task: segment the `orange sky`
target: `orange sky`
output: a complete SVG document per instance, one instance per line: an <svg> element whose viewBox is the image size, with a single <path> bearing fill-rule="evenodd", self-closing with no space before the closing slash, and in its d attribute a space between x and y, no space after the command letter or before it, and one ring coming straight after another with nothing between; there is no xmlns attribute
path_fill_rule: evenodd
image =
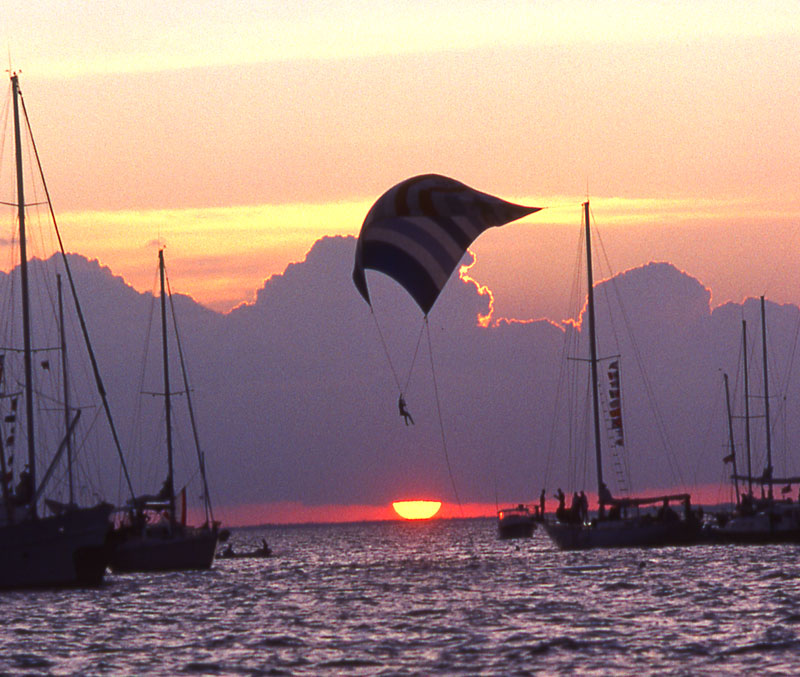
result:
<svg viewBox="0 0 800 677"><path fill-rule="evenodd" d="M242 2L224 11L208 0L183 7L131 1L97 5L43 1L9 15L1 30L14 68L21 68L23 89L68 248L95 257L140 289L150 289L154 242L166 242L178 289L221 311L251 299L263 280L302 256L322 234L356 234L368 206L385 189L410 175L432 171L450 175L484 191L561 210L591 194L599 224L618 223L626 245L620 268L665 258L703 279L719 301L767 291L800 303L795 285L764 287L773 267L790 270L798 220L800 80L800 31L795 2L620 2L466 3L312 2L294 9L275 2ZM570 256L555 225L574 224L578 217L563 212L531 218L538 231L514 226L488 235L476 244L477 268L498 291L500 313L534 315L559 311L525 300L531 287L557 294L561 261ZM553 261L541 272L531 264L544 256Z"/></svg>
<svg viewBox="0 0 800 677"><path fill-rule="evenodd" d="M436 171L507 199L549 208L522 222L486 233L474 246L477 262L469 274L494 291L497 316L564 318L582 200L590 194L596 219L606 233L610 264L616 272L654 260L669 260L711 288L714 303L767 293L775 301L800 303L797 257L800 220L800 29L796 1L696 0L669 3L489 0L417 3L383 0L290 4L273 1L166 3L113 0L102 3L42 0L22 8L4 3L1 33L12 67L22 71L21 84L67 248L96 259L140 290L152 289L156 244L167 244L173 288L221 312L253 299L264 280L301 258L321 235L357 234L369 205L388 187L411 175ZM0 267L8 269L8 250L0 239Z"/></svg>
<svg viewBox="0 0 800 677"><path fill-rule="evenodd" d="M226 526L242 526L264 524L282 524L398 520L398 516L390 503L380 506L358 505L343 506L339 505L310 505L286 502L217 508L215 517L221 519ZM487 517L494 517L498 509L497 505L489 503L466 503L444 502L434 519L449 519ZM692 500L695 505L715 505L733 501L731 487L713 486L693 487ZM680 494L686 489L680 488L642 492L648 495ZM546 498L546 511L551 512L556 509L556 502L550 491ZM524 498L532 505L539 505L535 489L531 496ZM595 493L587 492L591 508L595 509L597 501ZM199 522L202 518L198 514L194 522Z"/></svg>

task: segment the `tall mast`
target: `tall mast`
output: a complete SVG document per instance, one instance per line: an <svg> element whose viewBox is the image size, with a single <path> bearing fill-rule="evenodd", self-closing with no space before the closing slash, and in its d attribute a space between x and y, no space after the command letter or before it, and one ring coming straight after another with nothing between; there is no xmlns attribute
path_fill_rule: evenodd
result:
<svg viewBox="0 0 800 677"><path fill-rule="evenodd" d="M191 392L182 347L173 300L168 287L169 298L177 349L179 358L184 389L194 442L203 486L204 498L204 507L206 522L211 525L214 519L206 473L204 454L200 444L191 397Z"/></svg>
<svg viewBox="0 0 800 677"><path fill-rule="evenodd" d="M744 363L743 361L744 377L745 420L746 451L747 457L748 492L751 497L753 496L752 482L751 447L750 419L749 402L749 381L747 335L747 323L743 319L742 324L743 348Z"/></svg>
<svg viewBox="0 0 800 677"><path fill-rule="evenodd" d="M34 429L33 400L32 357L30 314L29 287L25 219L25 207L22 150L19 108L19 90L18 77L15 72L11 77L12 84L17 190L17 198L19 230L20 264L22 307L25 389L26 420L28 457L28 469L33 497L35 492L36 480L35 446ZM36 514L35 501L30 507L32 516Z"/></svg>
<svg viewBox="0 0 800 677"><path fill-rule="evenodd" d="M735 486L736 500L738 506L740 502L740 497L736 459L733 431L732 419L730 401L728 373L724 373L724 381L726 402L728 422L729 442L730 447L733 472Z"/></svg>
<svg viewBox="0 0 800 677"><path fill-rule="evenodd" d="M594 295L590 227L589 202L588 200L583 204L584 214L587 262L589 330L591 372L592 384L594 432L596 459L596 469L600 510L602 515L604 508L604 498L606 493L603 479L600 422L597 344L596 337Z"/></svg>
<svg viewBox="0 0 800 677"><path fill-rule="evenodd" d="M767 466L765 472L768 482L768 498L773 499L773 485L772 481L773 471L771 447L771 439L769 399L767 348L765 312L765 301L764 296L760 296L761 306L762 342L762 352L764 383L765 414L766 424L766 436Z"/></svg>
<svg viewBox="0 0 800 677"><path fill-rule="evenodd" d="M168 467L168 475L167 479L169 494L169 511L171 523L175 524L175 497L173 476L173 451L171 417L171 397L169 377L169 367L167 333L166 309L165 276L163 249L159 249L159 261L161 308L163 365L165 408Z"/></svg>
<svg viewBox="0 0 800 677"><path fill-rule="evenodd" d="M57 273L57 296L58 300L61 358L65 426L65 430L70 430L70 411L69 388L67 365L67 351L62 294L62 284L61 275ZM72 462L72 434L68 434L66 438L66 448L68 475L69 497L69 504L74 505L74 488Z"/></svg>

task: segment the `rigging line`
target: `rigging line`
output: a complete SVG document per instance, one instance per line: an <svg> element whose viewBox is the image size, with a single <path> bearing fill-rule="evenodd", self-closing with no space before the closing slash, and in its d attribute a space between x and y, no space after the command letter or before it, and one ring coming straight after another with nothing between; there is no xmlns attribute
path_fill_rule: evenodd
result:
<svg viewBox="0 0 800 677"><path fill-rule="evenodd" d="M721 414L723 397L722 388L716 387L714 390L715 395L712 401L711 409L707 420L707 424L700 448L704 450L714 447L709 440L718 434L718 430L714 430L719 421L718 416ZM704 458L704 454L699 454L696 459L693 470L693 482L696 486L701 467L707 463L708 459ZM731 440L727 440L723 448L728 448Z"/></svg>
<svg viewBox="0 0 800 677"><path fill-rule="evenodd" d="M147 314L147 321L144 325L144 334L141 341L142 350L141 357L138 362L140 366L138 377L138 384L137 395L134 399L134 413L132 421L137 422L130 426L128 437L128 449L141 450L144 446L144 428L142 414L143 395L145 388L145 380L147 372L148 357L150 353L149 345L151 341L156 302L155 292L158 270L157 267L151 287L149 310ZM148 461L143 454L139 453L135 455L135 469L141 479L144 475L145 465Z"/></svg>
<svg viewBox="0 0 800 677"><path fill-rule="evenodd" d="M370 313L372 317L379 336L384 353L397 387L398 391L402 394L402 388L395 368L390 355L387 345L376 316L374 309L370 305Z"/></svg>
<svg viewBox="0 0 800 677"><path fill-rule="evenodd" d="M545 462L544 486L547 487L555 453L556 441L556 432L558 427L559 417L562 413L562 404L566 402L567 418L568 452L571 453L572 447L571 443L572 429L571 422L572 402L571 395L574 370L569 368L569 356L571 349L577 353L576 328L574 323L561 323L561 327L564 332L564 337L562 342L558 377L555 397L554 414L551 422L547 454ZM575 260L572 270L574 271L567 310L577 316L579 305L582 253L583 229L580 230Z"/></svg>
<svg viewBox="0 0 800 677"><path fill-rule="evenodd" d="M443 450L447 468L453 491L462 519L464 516L463 507L458 493L448 453L440 401L433 356L432 345L428 320L426 315L425 320L425 324L432 378L438 418Z"/></svg>
<svg viewBox="0 0 800 677"><path fill-rule="evenodd" d="M405 391L407 391L410 383L411 378L421 342L423 333L425 329L428 324L427 315L426 315L420 327L420 332L419 332L415 349L409 369L408 376L406 380L405 387Z"/></svg>
<svg viewBox="0 0 800 677"><path fill-rule="evenodd" d="M632 350L641 374L649 404L653 414L667 461L672 471L682 485L687 486L675 457L675 453L670 443L667 433L667 428L662 415L656 404L655 394L644 367L644 362L629 319L622 301L622 297L614 276L609 277L626 330L630 339ZM608 270L612 270L602 239L598 231L597 236Z"/></svg>
<svg viewBox="0 0 800 677"><path fill-rule="evenodd" d="M208 523L213 525L214 519L206 473L205 456L201 448L191 397L187 372L177 319L171 288L165 270L166 283L176 342L188 409L193 439L198 461L199 471L203 483L205 516Z"/></svg>
<svg viewBox="0 0 800 677"><path fill-rule="evenodd" d="M31 142L40 176L62 256L81 328L91 363L96 385L102 400L118 456L123 467L126 482L132 497L136 495L135 494L111 412L105 389L93 349L89 340L89 335L82 309L78 300L76 288L56 219L55 213L53 208L40 159L31 128L24 100L20 92L20 99L27 129Z"/></svg>
<svg viewBox="0 0 800 677"><path fill-rule="evenodd" d="M544 484L545 488L548 483L555 451L557 431L562 414L563 390L569 391L571 382L568 362L567 358L569 351L570 340L568 334L573 332L573 327L566 327L565 336L562 342L561 357L559 361L559 372L556 385L555 400L553 407L554 412L551 420L547 455L545 461ZM569 412L569 399L567 395L567 409Z"/></svg>
<svg viewBox="0 0 800 677"><path fill-rule="evenodd" d="M776 394L771 396L770 400L777 400L777 405L774 411L774 415L771 415L771 421L767 421L771 431L775 436L775 448L777 445L780 420L785 419L786 407L786 400L790 378L786 378L785 383L780 375L785 374L791 374L790 368L785 371L778 368L775 356L777 351L774 348L775 344L774 331L768 337L767 366L774 379L778 379L778 383L775 389ZM789 360L793 360L794 350L793 345L792 354ZM783 441L784 449L786 445L786 439L784 435ZM773 368L769 369L769 364L773 364ZM785 463L785 453L782 454Z"/></svg>
<svg viewBox="0 0 800 677"><path fill-rule="evenodd" d="M800 334L800 313L796 317L794 328L794 336L791 344L792 346L787 368L784 372L787 374L785 382L782 389L782 395L781 416L785 414L786 401L791 383L791 376L796 357L798 337Z"/></svg>

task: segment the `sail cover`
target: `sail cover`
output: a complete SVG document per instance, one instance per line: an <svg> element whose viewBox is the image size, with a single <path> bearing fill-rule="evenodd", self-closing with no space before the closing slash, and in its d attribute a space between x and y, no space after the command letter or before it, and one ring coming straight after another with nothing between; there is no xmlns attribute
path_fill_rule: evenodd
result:
<svg viewBox="0 0 800 677"><path fill-rule="evenodd" d="M353 280L362 297L371 305L365 274L367 268L382 272L395 280L406 289L427 316L442 289L469 246L488 227L503 225L535 212L542 208L521 206L473 189L458 181L441 175L429 174L407 179L387 191L372 206L365 219L357 242Z"/></svg>

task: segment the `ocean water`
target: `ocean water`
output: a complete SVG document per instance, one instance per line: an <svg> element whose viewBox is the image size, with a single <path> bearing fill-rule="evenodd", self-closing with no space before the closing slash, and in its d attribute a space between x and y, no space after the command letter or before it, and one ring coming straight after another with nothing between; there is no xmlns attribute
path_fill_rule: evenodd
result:
<svg viewBox="0 0 800 677"><path fill-rule="evenodd" d="M218 560L211 571L108 576L101 589L1 593L0 673L64 675L331 675L722 674L800 674L800 546L726 546L561 553L540 530L531 539L500 541L492 519L258 528L234 530L231 541L239 551L266 538L275 552L270 559Z"/></svg>

